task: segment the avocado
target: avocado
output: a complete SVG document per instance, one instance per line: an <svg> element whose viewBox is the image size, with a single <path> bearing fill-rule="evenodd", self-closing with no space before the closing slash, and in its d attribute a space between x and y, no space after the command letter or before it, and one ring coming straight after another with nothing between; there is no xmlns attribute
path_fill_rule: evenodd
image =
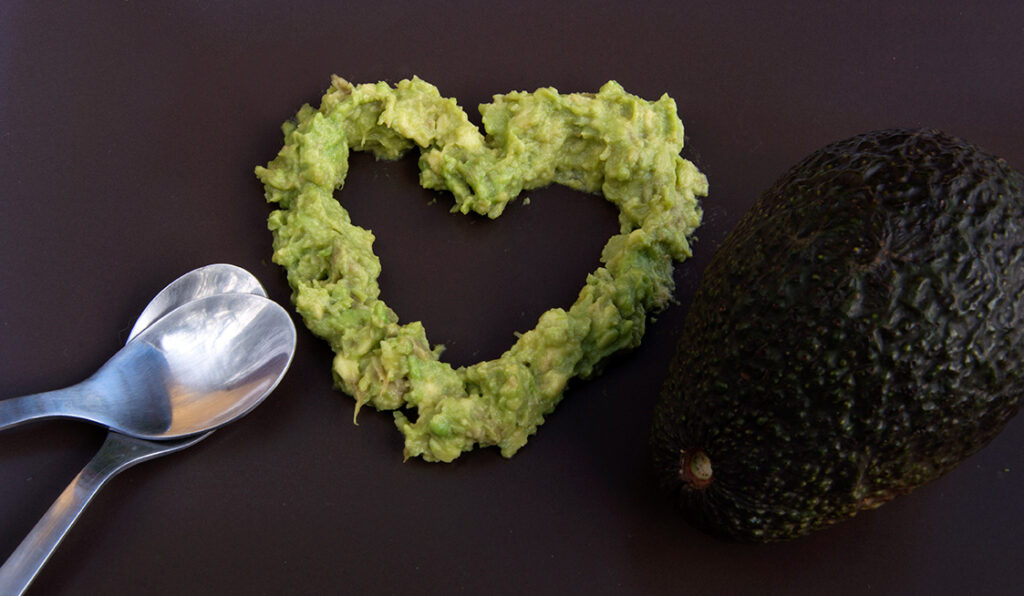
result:
<svg viewBox="0 0 1024 596"><path fill-rule="evenodd" d="M825 146L797 164L760 197L715 252L694 295L653 420L651 440L653 464L660 482L694 524L726 538L763 543L800 536L879 505L938 477L992 440L1019 410L1024 389L1024 176L1002 160L936 130L891 129L866 133Z"/></svg>

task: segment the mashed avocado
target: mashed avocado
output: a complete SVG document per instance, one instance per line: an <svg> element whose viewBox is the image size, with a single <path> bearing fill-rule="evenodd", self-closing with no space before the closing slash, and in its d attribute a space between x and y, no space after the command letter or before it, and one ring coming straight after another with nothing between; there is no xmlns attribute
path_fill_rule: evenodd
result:
<svg viewBox="0 0 1024 596"><path fill-rule="evenodd" d="M684 128L668 95L652 103L627 93L615 82L606 83L597 94L561 94L550 88L495 96L493 103L480 105L485 137L453 99L443 98L435 87L415 77L392 86L385 83L355 85L335 76L318 109L306 105L283 128L286 144L268 166L255 168L269 203L276 205L267 222L274 235L274 261L286 268L295 306L309 328L329 343L335 353L333 375L338 386L357 400L356 412L366 403L379 410L394 410L395 422L405 437L405 456L448 462L476 446L498 446L506 458L522 447L559 401L570 379L594 374L599 363L613 352L640 344L647 313L665 307L673 289L672 263L690 257L689 239L702 218L696 197L707 195L707 180L692 163L680 157ZM426 188L451 191L456 211L496 217L522 191L556 183L590 193L600 193L619 208L620 231L603 248L600 267L590 275L570 309L551 308L499 358L457 369L439 359L441 348L430 345L421 322L400 323L398 315L380 299L377 280L382 266L372 250L373 233L354 224L333 193L345 183L349 150L372 151L378 158L395 159L415 146L420 148L420 182ZM415 407L414 421L402 412Z"/></svg>

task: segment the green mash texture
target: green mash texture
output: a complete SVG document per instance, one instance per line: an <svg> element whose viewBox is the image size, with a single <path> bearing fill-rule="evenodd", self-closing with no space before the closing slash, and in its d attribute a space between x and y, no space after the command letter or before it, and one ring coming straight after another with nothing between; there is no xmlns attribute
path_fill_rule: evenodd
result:
<svg viewBox="0 0 1024 596"><path fill-rule="evenodd" d="M255 168L269 202L276 206L267 223L274 236L274 261L286 268L295 306L310 330L328 342L335 353L332 372L338 386L356 399L356 412L366 403L379 410L393 410L396 424L405 437L405 456L448 462L476 446L497 446L506 458L516 453L555 407L571 379L592 376L600 362L614 352L639 345L648 313L665 307L673 292L672 263L690 257L690 238L702 219L697 197L707 195L707 178L680 155L685 134L673 100L666 95L652 103L627 93L615 82L606 83L597 94L561 94L550 88L494 96L494 102L479 106L486 137L453 99L442 97L434 86L415 77L392 86L384 83L354 85L335 76L318 109L307 105L282 127L286 144L268 166ZM350 150L370 151L381 159L395 159L414 146L420 148L420 182L425 188L451 191L455 211L497 217L521 192L555 183L603 196L619 208L620 233L609 239L601 254L601 266L589 276L572 307L550 309L499 358L456 369L439 359L441 348L430 345L421 322L404 322L381 300L377 280L382 266L372 249L373 233L354 224L333 193L344 185ZM401 412L408 407L417 409L413 421Z"/></svg>

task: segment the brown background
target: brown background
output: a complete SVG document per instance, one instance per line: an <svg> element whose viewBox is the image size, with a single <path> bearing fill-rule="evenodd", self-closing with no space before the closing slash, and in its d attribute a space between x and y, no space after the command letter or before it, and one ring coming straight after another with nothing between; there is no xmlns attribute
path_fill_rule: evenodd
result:
<svg viewBox="0 0 1024 596"><path fill-rule="evenodd" d="M493 450L474 452L447 466L402 461L400 439L388 416L365 409L354 427L352 399L331 390L329 350L302 328L294 364L278 390L252 414L188 451L129 470L102 490L32 587L39 594L527 593L1004 594L1016 592L1024 558L1024 422L1017 418L995 442L946 477L900 500L806 539L766 547L722 543L691 529L652 487L646 455L647 424L688 302L712 251L760 192L800 157L834 139L889 126L934 126L966 138L1024 169L1024 3L904 2L653 2L648 4L556 2L23 2L7 0L0 8L0 399L70 384L87 376L117 350L147 300L179 273L216 261L250 268L278 302L289 300L282 272L269 261L268 209L251 168L272 158L282 143L278 127L304 102L316 102L333 72L358 83L420 75L471 112L494 93L552 85L562 91L594 91L609 78L651 100L666 92L675 98L689 138L685 154L708 174L712 188L694 259L677 267L678 302L650 326L645 344L592 381L575 383L556 412L516 457L505 461ZM456 365L496 356L547 307L570 304L615 224L615 211L601 200L555 188L532 193L530 205L514 204L498 222L448 214L449 197L418 189L415 157L387 165L356 155L342 198L356 222L375 230L385 298L405 320L419 319ZM0 556L5 558L99 445L104 432L84 423L48 420L0 433Z"/></svg>

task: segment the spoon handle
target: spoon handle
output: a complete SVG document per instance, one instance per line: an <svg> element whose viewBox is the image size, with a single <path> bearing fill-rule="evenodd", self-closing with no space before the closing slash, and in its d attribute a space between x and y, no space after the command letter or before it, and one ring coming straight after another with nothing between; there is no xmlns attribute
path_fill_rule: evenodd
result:
<svg viewBox="0 0 1024 596"><path fill-rule="evenodd" d="M188 447L208 436L211 432L174 441L155 442L137 439L113 432L108 433L106 440L93 458L70 483L0 569L0 594L22 594L27 588L91 500L106 483L117 474L135 464Z"/></svg>
<svg viewBox="0 0 1024 596"><path fill-rule="evenodd" d="M30 421L58 417L84 417L86 413L78 405L84 402L89 404L92 396L87 387L88 381L65 388L0 400L0 431Z"/></svg>

